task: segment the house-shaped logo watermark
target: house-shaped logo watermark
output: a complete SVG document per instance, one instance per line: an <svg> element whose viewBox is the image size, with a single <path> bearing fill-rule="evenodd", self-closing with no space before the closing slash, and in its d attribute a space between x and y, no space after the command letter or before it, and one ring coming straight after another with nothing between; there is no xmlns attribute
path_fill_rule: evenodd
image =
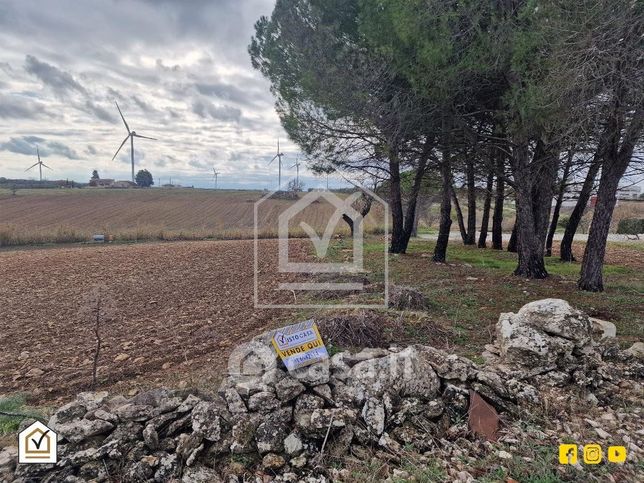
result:
<svg viewBox="0 0 644 483"><path fill-rule="evenodd" d="M275 275L284 274L314 275L309 281L280 281L276 289L287 293L300 294L308 292L314 294L322 291L345 292L358 292L366 288L357 276L355 280L342 280L342 276L364 273L364 218L354 207L354 203L362 196L371 197L374 202L383 208L378 213L383 216L384 234L388 233L388 221L389 217L388 204L381 198L370 190L364 188L343 198L328 190L315 190L299 196L290 203L281 203L277 224L278 246L278 261ZM276 303L260 300L258 247L259 241L259 211L262 205L270 201L278 191L272 191L255 203L254 219L255 297L255 308L376 308L388 305L388 259L386 241L383 247L384 270L383 303L298 303L295 296L293 303ZM329 260L329 249L338 224L347 216L352 222L351 256L350 260L338 262ZM313 246L316 261L295 261L291 259L291 245L289 241L293 228L306 235ZM322 202L330 205L332 211L325 223L324 229L319 235L314 226L302 215L313 204ZM340 280L334 281L332 275L316 279L315 274L336 274ZM300 222L294 225L294 219ZM272 211L278 206L271 206Z"/></svg>
<svg viewBox="0 0 644 483"><path fill-rule="evenodd" d="M18 444L19 454L19 463L23 464L42 463L57 463L57 434L41 422L36 421L18 434L19 440Z"/></svg>

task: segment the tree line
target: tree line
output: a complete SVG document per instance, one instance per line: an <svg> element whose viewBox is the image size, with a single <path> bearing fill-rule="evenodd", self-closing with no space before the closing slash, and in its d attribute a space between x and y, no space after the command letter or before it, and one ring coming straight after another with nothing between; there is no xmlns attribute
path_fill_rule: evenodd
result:
<svg viewBox="0 0 644 483"><path fill-rule="evenodd" d="M562 260L573 261L572 240L594 189L597 197L578 284L582 290L603 291L602 265L619 182L635 161L643 140L644 118L643 59L644 3L632 0L495 0L448 2L441 0L277 0L272 16L258 19L249 49L253 66L269 79L280 119L290 138L306 153L311 167L319 172L334 170L365 175L387 183L392 221L390 253L405 253L414 227L419 192L428 178L440 184L440 227L433 260L445 262L453 209L465 244L486 247L489 230L493 249L502 249L501 227L504 200L510 197L515 201L516 217L509 248L517 252L516 275L536 279L548 277L543 257L550 255L563 197L570 183L579 180L578 201L567 224L560 250ZM484 190L480 235L476 240L477 191ZM466 189L467 217L463 213L456 192L458 183Z"/></svg>

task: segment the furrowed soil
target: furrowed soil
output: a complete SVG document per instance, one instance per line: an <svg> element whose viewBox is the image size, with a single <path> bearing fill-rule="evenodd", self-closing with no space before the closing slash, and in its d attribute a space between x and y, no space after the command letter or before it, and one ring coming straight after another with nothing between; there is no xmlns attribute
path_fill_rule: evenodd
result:
<svg viewBox="0 0 644 483"><path fill-rule="evenodd" d="M54 243L89 242L94 234L102 234L118 241L233 239L248 239L254 236L255 208L257 202L257 228L260 236L275 237L278 229L278 216L297 201L286 199L263 198L269 194L261 191L242 191L187 189L136 189L128 190L83 188L79 189L18 190L15 196L7 190L0 189L0 246L19 246ZM300 221L305 221L314 228L323 230L335 208L324 200L318 200L305 208L295 216L290 229L297 232ZM365 230L370 231L379 229L384 218L379 209L375 208L365 219ZM348 234L348 227L343 223L339 229ZM300 193L300 199L306 194ZM340 193L341 198L347 195Z"/></svg>
<svg viewBox="0 0 644 483"><path fill-rule="evenodd" d="M98 372L100 389L115 385L122 392L143 381L148 384L178 384L182 380L194 387L216 380L225 367L230 349L268 327L283 325L289 314L283 310L253 310L253 241L214 241L210 242L184 242L10 251L0 252L1 277L0 282L0 394L24 392L29 394L33 403L68 398L78 391L87 390L91 382L92 360L95 344L92 321L88 313L88 296L94 287L101 286L106 297L113 307L113 319L101 325L102 345ZM260 270L271 261L276 250L277 240L260 240L259 245ZM303 256L308 248L295 240L291 248L292 257ZM262 284L278 283L273 277L262 278Z"/></svg>

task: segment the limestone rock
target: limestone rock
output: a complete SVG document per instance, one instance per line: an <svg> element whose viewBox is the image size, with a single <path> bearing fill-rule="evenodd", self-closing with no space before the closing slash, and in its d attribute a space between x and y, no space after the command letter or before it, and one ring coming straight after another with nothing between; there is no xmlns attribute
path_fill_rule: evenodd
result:
<svg viewBox="0 0 644 483"><path fill-rule="evenodd" d="M11 474L15 469L17 464L18 458L18 448L14 446L6 446L0 450L0 480L3 480L2 474Z"/></svg>
<svg viewBox="0 0 644 483"><path fill-rule="evenodd" d="M154 425L149 423L146 426L142 432L142 435L145 443L150 449L155 450L159 447L159 437Z"/></svg>
<svg viewBox="0 0 644 483"><path fill-rule="evenodd" d="M362 410L362 417L369 429L375 434L379 436L383 433L385 426L385 409L381 400L374 398L368 398L365 403Z"/></svg>
<svg viewBox="0 0 644 483"><path fill-rule="evenodd" d="M428 360L419 349L413 346L396 353L391 353L385 357L364 361L357 364L351 369L348 384L354 386L354 396L357 402L363 401L368 397L381 397L385 392L410 397L419 397L429 400L435 396L440 385L439 380Z"/></svg>
<svg viewBox="0 0 644 483"><path fill-rule="evenodd" d="M275 389L277 396L280 401L285 402L289 401L295 398L305 391L305 386L301 382L296 379L287 376L283 378L275 384Z"/></svg>
<svg viewBox="0 0 644 483"><path fill-rule="evenodd" d="M258 451L263 454L271 452L281 452L283 449L283 442L289 431L289 427L292 417L292 408L286 407L269 414L264 418L263 422L259 425L255 434L255 439Z"/></svg>
<svg viewBox="0 0 644 483"><path fill-rule="evenodd" d="M454 354L449 354L441 350L428 346L416 346L432 367L436 372L438 376L444 379L465 381L476 371L476 366L469 360Z"/></svg>
<svg viewBox="0 0 644 483"><path fill-rule="evenodd" d="M328 359L291 371L291 376L308 386L315 386L328 383L330 376L330 361Z"/></svg>
<svg viewBox="0 0 644 483"><path fill-rule="evenodd" d="M228 406L229 411L234 414L246 413L248 410L243 400L239 394L236 390L232 388L227 388L224 392L223 396Z"/></svg>
<svg viewBox="0 0 644 483"><path fill-rule="evenodd" d="M630 348L625 351L626 353L635 358L640 359L644 359L644 342L635 342Z"/></svg>
<svg viewBox="0 0 644 483"><path fill-rule="evenodd" d="M283 467L286 463L285 459L281 456L277 454L273 453L268 453L263 457L262 462L262 466L267 469L275 470Z"/></svg>
<svg viewBox="0 0 644 483"><path fill-rule="evenodd" d="M591 323L592 334L597 334L599 339L611 338L615 338L617 330L615 324L611 322L596 318L591 317L589 319Z"/></svg>
<svg viewBox="0 0 644 483"><path fill-rule="evenodd" d="M170 454L162 457L159 461L154 477L155 481L160 482L168 481L176 474L178 466L177 460L177 456L174 454Z"/></svg>
<svg viewBox="0 0 644 483"><path fill-rule="evenodd" d="M150 405L129 403L115 409L114 414L123 420L142 421L147 420L160 413L158 409Z"/></svg>
<svg viewBox="0 0 644 483"><path fill-rule="evenodd" d="M203 401L195 406L192 412L192 427L193 431L203 434L205 439L215 442L219 440L221 436L221 420L218 407L215 403Z"/></svg>
<svg viewBox="0 0 644 483"><path fill-rule="evenodd" d="M232 440L229 446L230 451L235 454L242 454L254 451L255 447L255 433L263 418L260 414L241 414L236 419L233 425L231 433L231 438Z"/></svg>
<svg viewBox="0 0 644 483"><path fill-rule="evenodd" d="M298 433L293 432L288 435L285 439L283 444L285 452L289 455L296 455L300 453L304 448L302 440Z"/></svg>
<svg viewBox="0 0 644 483"><path fill-rule="evenodd" d="M196 467L190 467L185 470L182 477L181 482L184 483L219 483L223 481L214 469L203 466Z"/></svg>
<svg viewBox="0 0 644 483"><path fill-rule="evenodd" d="M502 361L514 365L529 367L536 367L554 364L561 364L571 360L573 351L589 351L591 339L590 321L586 315L572 308L566 301L558 299L545 299L526 304L516 313L505 313L501 315L497 324L497 340Z"/></svg>
<svg viewBox="0 0 644 483"><path fill-rule="evenodd" d="M97 419L97 420L78 419L69 422L60 424L56 423L52 424L50 421L50 426L54 431L58 432L60 436L73 443L77 443L94 436L104 434L110 432L114 427L114 425L106 421Z"/></svg>
<svg viewBox="0 0 644 483"><path fill-rule="evenodd" d="M250 411L263 413L264 414L268 413L280 407L280 401L276 397L276 396L273 392L263 391L254 394L249 398L248 403L248 408Z"/></svg>

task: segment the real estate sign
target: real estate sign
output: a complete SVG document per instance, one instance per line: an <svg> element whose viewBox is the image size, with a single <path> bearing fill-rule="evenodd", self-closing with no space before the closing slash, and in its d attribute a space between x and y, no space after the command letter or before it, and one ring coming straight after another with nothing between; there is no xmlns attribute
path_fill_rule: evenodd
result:
<svg viewBox="0 0 644 483"><path fill-rule="evenodd" d="M302 367L307 366L321 360L328 359L328 353L320 335L317 325L313 320L308 320L303 322L278 329L274 334L272 342L275 349L289 371Z"/></svg>

